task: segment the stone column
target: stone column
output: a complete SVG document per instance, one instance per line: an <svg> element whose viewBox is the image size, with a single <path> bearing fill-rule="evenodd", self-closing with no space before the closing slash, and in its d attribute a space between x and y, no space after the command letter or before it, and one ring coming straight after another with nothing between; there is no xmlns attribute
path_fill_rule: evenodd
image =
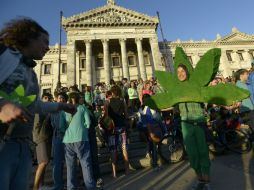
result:
<svg viewBox="0 0 254 190"><path fill-rule="evenodd" d="M219 69L219 70L223 71L222 73L224 77L227 77L232 75L232 70L231 66L228 61L227 57L226 52L225 50L221 50L220 64Z"/></svg>
<svg viewBox="0 0 254 190"><path fill-rule="evenodd" d="M80 66L80 52L78 51L76 51L76 60L75 58L76 62L75 67L76 75L75 73L76 77L76 83L79 89L81 90L81 81Z"/></svg>
<svg viewBox="0 0 254 190"><path fill-rule="evenodd" d="M161 64L162 66L161 61L161 54L159 49L158 40L157 36L155 37L153 37L149 39L152 53L154 65L155 70L160 70ZM165 53L167 53L166 51Z"/></svg>
<svg viewBox="0 0 254 190"><path fill-rule="evenodd" d="M126 79L130 80L128 65L127 55L126 46L126 39L119 39L121 47L121 55L122 59L123 73L124 78L128 78Z"/></svg>
<svg viewBox="0 0 254 190"><path fill-rule="evenodd" d="M251 57L250 53L248 49L244 49L246 50L243 52L244 61L245 60L247 64L250 64L251 63L252 59L252 55ZM250 66L251 66L252 65L250 65Z"/></svg>
<svg viewBox="0 0 254 190"><path fill-rule="evenodd" d="M93 85L92 72L92 46L91 42L92 42L91 40L87 40L85 41L86 49L86 70L87 84L88 86L92 86Z"/></svg>
<svg viewBox="0 0 254 190"><path fill-rule="evenodd" d="M140 69L141 77L144 81L147 80L147 75L145 66L143 52L141 38L136 38L138 39L134 39L136 40L138 55L139 65Z"/></svg>
<svg viewBox="0 0 254 190"><path fill-rule="evenodd" d="M197 54L196 53L193 57L193 67L195 67L200 59L199 55Z"/></svg>
<svg viewBox="0 0 254 190"><path fill-rule="evenodd" d="M104 39L103 41L102 39L103 47L103 52L104 56L103 58L104 62L105 78L105 83L108 84L110 83L110 71L109 56L109 48L108 41L109 41L108 39Z"/></svg>
<svg viewBox="0 0 254 190"><path fill-rule="evenodd" d="M67 86L69 87L75 84L76 84L76 79L75 64L76 60L75 58L76 52L75 41L73 41L69 40L67 44L67 69L68 67L67 72Z"/></svg>
<svg viewBox="0 0 254 190"><path fill-rule="evenodd" d="M233 51L232 54L232 58L234 62L238 64L239 60L240 62L239 55L237 53L237 51Z"/></svg>
<svg viewBox="0 0 254 190"><path fill-rule="evenodd" d="M235 52L234 50L232 54L233 64L235 68L242 68L242 66L239 56L237 52L237 49Z"/></svg>
<svg viewBox="0 0 254 190"><path fill-rule="evenodd" d="M97 82L96 69L96 65L94 64L96 64L95 60L95 56L92 56L92 71L93 75L92 76L93 82L91 83L96 84Z"/></svg>

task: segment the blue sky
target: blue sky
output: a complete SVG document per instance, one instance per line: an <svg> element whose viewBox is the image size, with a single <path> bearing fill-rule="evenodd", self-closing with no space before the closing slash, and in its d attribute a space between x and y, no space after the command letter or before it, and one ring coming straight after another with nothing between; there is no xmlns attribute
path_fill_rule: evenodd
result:
<svg viewBox="0 0 254 190"><path fill-rule="evenodd" d="M156 11L159 11L165 38L169 41L174 41L178 38L182 40L200 40L204 39L209 40L215 40L217 32L223 36L229 34L234 26L238 28L240 31L251 34L254 34L254 0L170 0L116 0L116 3L121 6L143 13L153 16L156 16ZM1 0L0 15L0 27L2 28L4 23L13 18L20 16L27 16L33 18L49 31L50 35L50 44L52 45L58 42L59 38L59 13L61 9L65 17L68 17L106 4L106 0ZM65 44L67 34L63 33L63 44ZM159 38L161 39L161 35L158 29Z"/></svg>

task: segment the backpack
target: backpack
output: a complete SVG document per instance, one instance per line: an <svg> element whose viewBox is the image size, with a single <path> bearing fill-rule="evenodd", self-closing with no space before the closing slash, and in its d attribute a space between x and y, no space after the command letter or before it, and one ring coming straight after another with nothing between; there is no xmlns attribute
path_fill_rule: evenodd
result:
<svg viewBox="0 0 254 190"><path fill-rule="evenodd" d="M148 109L144 110L146 109L143 109L143 115L141 112L140 116L141 114L141 121L143 126L146 126L148 124L155 124L156 122L156 121L153 117L151 109L149 107L145 107ZM144 112L145 110L145 114Z"/></svg>
<svg viewBox="0 0 254 190"><path fill-rule="evenodd" d="M100 127L104 129L107 133L109 135L114 133L115 126L114 123L113 119L108 116L104 115L105 116L102 116L99 120Z"/></svg>
<svg viewBox="0 0 254 190"><path fill-rule="evenodd" d="M153 142L157 143L161 141L163 134L162 135L162 130L158 121L154 118L153 117L151 109L149 107L145 107L148 109L144 110L144 109L142 110L146 112L143 114L141 114L141 117L142 125L147 127L148 131L148 136Z"/></svg>

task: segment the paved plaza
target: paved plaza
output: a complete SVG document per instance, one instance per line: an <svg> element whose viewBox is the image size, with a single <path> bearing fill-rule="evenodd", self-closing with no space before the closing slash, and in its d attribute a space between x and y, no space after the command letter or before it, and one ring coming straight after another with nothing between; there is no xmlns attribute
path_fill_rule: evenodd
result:
<svg viewBox="0 0 254 190"><path fill-rule="evenodd" d="M155 171L148 168L140 170L134 171L129 175L127 176L122 175L122 176L116 179L112 179L111 177L107 176L104 177L105 181L105 190L172 190L191 190L193 185L195 184L195 177L194 173L190 167L188 161L184 161L177 164L169 165L163 167L161 171ZM214 158L212 162L212 173L211 178L212 182L211 186L213 190L254 190L254 152L247 153L249 154L240 155L229 153L225 155Z"/></svg>

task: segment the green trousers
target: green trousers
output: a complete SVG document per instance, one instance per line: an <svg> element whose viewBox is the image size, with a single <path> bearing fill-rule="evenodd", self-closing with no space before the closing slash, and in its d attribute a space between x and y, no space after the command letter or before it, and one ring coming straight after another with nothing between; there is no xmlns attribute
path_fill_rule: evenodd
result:
<svg viewBox="0 0 254 190"><path fill-rule="evenodd" d="M210 173L210 161L209 157L208 146L206 142L204 129L200 126L197 126L189 123L183 122L182 123L182 130L184 142L189 159L191 167L194 169L197 175L209 175Z"/></svg>

